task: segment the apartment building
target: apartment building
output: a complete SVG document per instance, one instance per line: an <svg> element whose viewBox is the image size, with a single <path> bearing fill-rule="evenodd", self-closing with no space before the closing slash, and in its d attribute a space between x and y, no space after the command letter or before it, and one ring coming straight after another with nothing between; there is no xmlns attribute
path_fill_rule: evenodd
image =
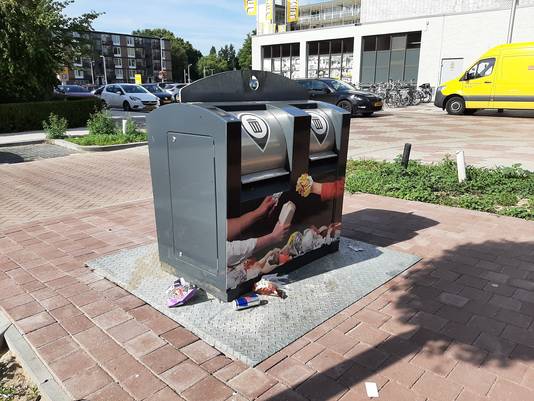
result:
<svg viewBox="0 0 534 401"><path fill-rule="evenodd" d="M393 80L427 82L433 86L458 76L475 62L479 56L492 47L506 42L513 0L341 0L325 1L300 7L299 23L285 24L285 0L274 0L282 18L267 20L265 4L260 5L257 18L257 33L252 42L253 68L276 72L292 78L330 77L365 84ZM518 0L512 42L532 41L534 37L534 0Z"/></svg>
<svg viewBox="0 0 534 401"><path fill-rule="evenodd" d="M78 37L82 37L88 44L88 49L85 55L74 60L72 68L68 68L68 74L64 74L61 78L64 84L92 84L101 85L105 83L135 83L135 74L141 74L143 84L149 82L173 81L170 48L170 41L158 38L106 32L92 31L72 34Z"/></svg>

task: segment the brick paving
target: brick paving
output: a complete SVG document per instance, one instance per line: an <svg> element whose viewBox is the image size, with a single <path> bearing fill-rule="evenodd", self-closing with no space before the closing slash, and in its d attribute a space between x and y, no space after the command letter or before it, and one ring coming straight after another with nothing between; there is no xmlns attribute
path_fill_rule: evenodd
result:
<svg viewBox="0 0 534 401"><path fill-rule="evenodd" d="M506 111L501 114L496 111L482 111L473 116L451 116L430 104L413 107L386 110L370 118L356 118L352 120L349 157L357 159L392 160L402 152L405 143L412 143L412 158L428 162L438 162L448 155L455 157L456 151L465 150L467 164L486 167L509 166L520 162L526 169L534 171L534 138L532 131L534 116L533 111Z"/></svg>
<svg viewBox="0 0 534 401"><path fill-rule="evenodd" d="M367 195L348 196L344 210L344 235L419 255L425 258L412 269L379 288L254 368L230 359L148 305L84 267L87 260L122 249L155 241L152 202L145 200L21 224L0 231L0 305L73 398L100 401L148 400L153 401L332 400L366 400L364 381L376 382L380 390L380 399L388 401L478 401L534 400L534 241L534 223L510 218Z"/></svg>

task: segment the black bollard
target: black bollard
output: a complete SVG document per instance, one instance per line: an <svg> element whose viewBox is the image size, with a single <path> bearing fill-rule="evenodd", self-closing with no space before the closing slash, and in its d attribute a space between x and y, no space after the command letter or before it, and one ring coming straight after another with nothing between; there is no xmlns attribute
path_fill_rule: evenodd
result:
<svg viewBox="0 0 534 401"><path fill-rule="evenodd" d="M404 149L401 164L405 170L406 169L407 169L410 157L411 150L411 146L413 146L409 143L407 143L404 145Z"/></svg>

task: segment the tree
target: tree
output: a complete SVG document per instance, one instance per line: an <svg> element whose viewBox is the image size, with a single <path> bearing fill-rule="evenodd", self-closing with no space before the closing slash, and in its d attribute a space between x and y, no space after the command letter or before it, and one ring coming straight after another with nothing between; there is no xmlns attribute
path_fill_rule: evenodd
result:
<svg viewBox="0 0 534 401"><path fill-rule="evenodd" d="M75 36L73 32L81 33L92 29L91 24L100 14L93 12L87 13L77 17L67 17L62 12L74 0L0 0L0 103L34 100L41 100L49 98L53 95L53 87L58 84L57 74L66 66L71 66L74 58L84 52L86 42L83 36L79 38Z"/></svg>
<svg viewBox="0 0 534 401"><path fill-rule="evenodd" d="M239 61L237 60L236 53L234 46L231 43L230 45L226 45L220 49L218 55L220 59L226 61L227 65L228 65L229 69L233 70L234 69L239 69Z"/></svg>
<svg viewBox="0 0 534 401"><path fill-rule="evenodd" d="M166 39L170 41L171 45L170 53L171 52L172 73L174 81L180 81L183 77L183 71L187 70L188 64L192 64L191 75L192 80L198 79L195 68L202 54L190 44L191 43L179 37L176 37L174 33L164 28L156 28L152 29L148 29L136 30L132 32L133 35L148 36Z"/></svg>
<svg viewBox="0 0 534 401"><path fill-rule="evenodd" d="M252 69L252 36L256 34L255 29L251 34L247 34L247 36L240 50L239 51L237 56L240 68L247 70Z"/></svg>
<svg viewBox="0 0 534 401"><path fill-rule="evenodd" d="M204 76L204 72L207 75L215 74L220 72L227 71L229 67L226 61L222 59L215 53L210 52L209 56L203 56L199 61L197 65L197 72L199 76Z"/></svg>

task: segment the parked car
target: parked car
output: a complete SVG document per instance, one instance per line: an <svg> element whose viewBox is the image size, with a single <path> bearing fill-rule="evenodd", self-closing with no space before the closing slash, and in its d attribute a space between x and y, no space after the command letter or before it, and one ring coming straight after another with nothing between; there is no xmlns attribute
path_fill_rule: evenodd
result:
<svg viewBox="0 0 534 401"><path fill-rule="evenodd" d="M374 94L356 89L346 82L339 80L327 78L321 78L317 79L299 79L295 81L309 91L311 100L316 100L334 104L348 111L353 115L358 115L369 116L378 111L382 110L383 104L383 100Z"/></svg>
<svg viewBox="0 0 534 401"><path fill-rule="evenodd" d="M84 97L92 97L93 95L89 90L81 86L77 85L59 85L55 87L54 91L56 95L79 98Z"/></svg>
<svg viewBox="0 0 534 401"><path fill-rule="evenodd" d="M158 97L160 101L160 105L162 105L170 103L173 101L172 96L170 93L162 89L158 85L154 83L153 83L141 85L151 93Z"/></svg>
<svg viewBox="0 0 534 401"><path fill-rule="evenodd" d="M110 84L106 85L102 88L95 91L95 94L100 96L108 107L122 107L125 111L134 110L152 109L158 107L160 103L158 97L151 93L142 86L134 84L118 84Z"/></svg>
<svg viewBox="0 0 534 401"><path fill-rule="evenodd" d="M164 83L165 86L162 88L166 91L171 94L172 98L175 102L180 102L180 92L183 87L187 86L187 84L183 83ZM158 85L162 85L161 83Z"/></svg>

